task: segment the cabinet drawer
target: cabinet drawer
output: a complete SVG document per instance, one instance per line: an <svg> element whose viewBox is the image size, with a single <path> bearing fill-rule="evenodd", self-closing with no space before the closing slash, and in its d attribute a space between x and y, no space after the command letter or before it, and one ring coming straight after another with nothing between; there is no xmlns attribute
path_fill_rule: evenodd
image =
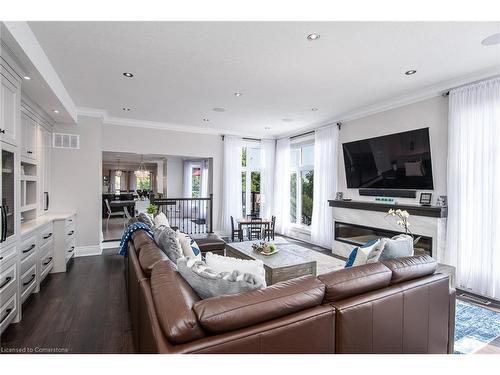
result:
<svg viewBox="0 0 500 375"><path fill-rule="evenodd" d="M43 280L53 267L53 262L54 264L53 257L53 249L51 248L42 257L40 263L40 282Z"/></svg>
<svg viewBox="0 0 500 375"><path fill-rule="evenodd" d="M42 229L40 235L39 239L40 243L40 247L44 245L53 239L53 230L52 223Z"/></svg>
<svg viewBox="0 0 500 375"><path fill-rule="evenodd" d="M66 258L73 256L75 249L75 243L74 241L70 241L66 243Z"/></svg>
<svg viewBox="0 0 500 375"><path fill-rule="evenodd" d="M21 261L20 272L21 275L25 275L23 274L34 265L35 265L36 261L36 255L37 254L33 253Z"/></svg>
<svg viewBox="0 0 500 375"><path fill-rule="evenodd" d="M17 293L13 293L15 294L7 300L0 308L0 333L2 333L5 329L12 321L15 317L17 313Z"/></svg>
<svg viewBox="0 0 500 375"><path fill-rule="evenodd" d="M35 289L36 285L36 268L34 264L21 278L21 302L24 302L31 292Z"/></svg>
<svg viewBox="0 0 500 375"><path fill-rule="evenodd" d="M66 237L66 241L71 240L69 239L74 239L75 237L75 230L70 228L71 229L66 229L66 233L65 231Z"/></svg>
<svg viewBox="0 0 500 375"><path fill-rule="evenodd" d="M2 249L0 253L0 271L1 271L8 267L12 264L15 263L16 257L16 248L17 247L13 246L5 249Z"/></svg>
<svg viewBox="0 0 500 375"><path fill-rule="evenodd" d="M0 303L2 303L11 296L13 291L15 291L17 284L17 268L15 263L0 273Z"/></svg>
<svg viewBox="0 0 500 375"><path fill-rule="evenodd" d="M70 217L65 220L65 227L68 228L72 227L72 229L74 229L75 221L75 217L73 216Z"/></svg>
<svg viewBox="0 0 500 375"><path fill-rule="evenodd" d="M21 249L21 260L22 260L35 253L36 251L36 236L31 236L22 241L20 249Z"/></svg>

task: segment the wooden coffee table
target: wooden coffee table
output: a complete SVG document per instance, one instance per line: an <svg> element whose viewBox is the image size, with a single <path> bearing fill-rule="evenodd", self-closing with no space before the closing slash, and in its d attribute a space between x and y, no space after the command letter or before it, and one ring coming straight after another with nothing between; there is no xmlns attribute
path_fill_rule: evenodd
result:
<svg viewBox="0 0 500 375"><path fill-rule="evenodd" d="M263 255L253 250L251 246L255 242L250 241L236 242L226 244L226 256L244 259L257 259L262 260L265 269L267 286L283 281L306 275L311 275L316 276L316 272L317 266L316 261L298 255L286 249L286 246L280 246L280 244L276 244L278 252L269 256Z"/></svg>

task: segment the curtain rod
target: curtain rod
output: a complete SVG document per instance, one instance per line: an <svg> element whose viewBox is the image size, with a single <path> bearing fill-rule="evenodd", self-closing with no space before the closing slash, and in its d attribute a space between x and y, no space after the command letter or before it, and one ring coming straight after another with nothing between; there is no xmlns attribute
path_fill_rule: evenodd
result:
<svg viewBox="0 0 500 375"><path fill-rule="evenodd" d="M313 130L311 131L310 131L303 133L290 137L291 140L294 139L302 137L313 134L316 132Z"/></svg>
<svg viewBox="0 0 500 375"><path fill-rule="evenodd" d="M305 136L312 134L314 134L316 130L317 130L329 127L335 125L337 125L340 131L342 124L342 122L337 122L334 124L329 124L310 131L293 136L290 137L290 140Z"/></svg>
<svg viewBox="0 0 500 375"><path fill-rule="evenodd" d="M470 85L476 84L487 81L492 79L499 78L500 78L500 74L499 74L486 78L478 80L464 84L451 88L450 88L445 92L441 95L444 97L449 96L451 90L452 90L464 87Z"/></svg>
<svg viewBox="0 0 500 375"><path fill-rule="evenodd" d="M254 138L242 137L242 140L247 141L261 142L262 140L263 139ZM221 135L222 140L224 141L225 135Z"/></svg>

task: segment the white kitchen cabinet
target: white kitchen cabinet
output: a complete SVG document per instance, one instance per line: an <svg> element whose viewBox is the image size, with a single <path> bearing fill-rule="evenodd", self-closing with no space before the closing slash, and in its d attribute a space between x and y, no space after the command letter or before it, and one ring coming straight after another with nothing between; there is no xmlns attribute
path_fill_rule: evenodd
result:
<svg viewBox="0 0 500 375"><path fill-rule="evenodd" d="M36 120L31 117L27 114L21 111L21 157L29 159L36 160L37 156L37 130L38 126Z"/></svg>
<svg viewBox="0 0 500 375"><path fill-rule="evenodd" d="M19 141L20 106L21 98L21 86L19 78L13 70L5 63L3 59L0 59L0 140L13 146L17 146Z"/></svg>

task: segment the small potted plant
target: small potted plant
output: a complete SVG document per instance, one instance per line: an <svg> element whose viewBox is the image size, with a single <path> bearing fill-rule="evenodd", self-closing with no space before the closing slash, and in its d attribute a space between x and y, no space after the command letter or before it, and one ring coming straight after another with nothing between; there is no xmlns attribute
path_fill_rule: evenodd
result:
<svg viewBox="0 0 500 375"><path fill-rule="evenodd" d="M147 214L153 219L155 214L158 212L158 206L153 204L150 204L146 209Z"/></svg>
<svg viewBox="0 0 500 375"><path fill-rule="evenodd" d="M396 224L404 229L405 235L409 236L413 239L413 244L416 245L418 241L419 241L421 237L415 238L410 229L409 230L410 224L409 220L410 214L405 210L404 210L396 209L398 210L390 209L386 215L386 216L390 216L395 217L398 219L396 223Z"/></svg>

